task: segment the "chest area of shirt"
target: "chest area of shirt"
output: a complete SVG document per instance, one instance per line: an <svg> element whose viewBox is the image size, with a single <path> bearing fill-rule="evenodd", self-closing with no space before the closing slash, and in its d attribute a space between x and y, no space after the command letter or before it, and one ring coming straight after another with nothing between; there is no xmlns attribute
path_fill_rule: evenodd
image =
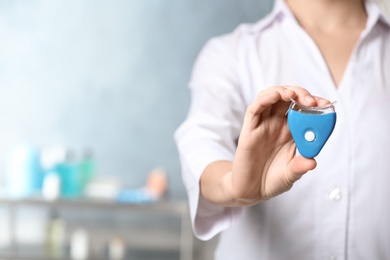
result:
<svg viewBox="0 0 390 260"><path fill-rule="evenodd" d="M390 143L390 134L388 138L386 133L390 132L390 118L388 114L390 110L390 65L390 48L383 48L383 43L366 44L349 59L340 87L336 88L328 71L314 50L310 50L310 45L297 46L293 44L285 47L285 43L280 35L273 35L268 39L263 39L248 50L249 67L245 71L248 81L249 98L247 103L251 102L250 97L255 97L259 91L272 86L286 85L303 87L314 95L323 97L331 101L337 101L338 115L338 120L352 129L361 129L355 132L359 134L360 138L371 135L381 136ZM342 126L345 131L350 131Z"/></svg>
<svg viewBox="0 0 390 260"><path fill-rule="evenodd" d="M248 78L251 79L249 88L254 96L261 90L273 86L282 85L299 86L307 89L314 95L321 96L330 100L343 99L347 102L352 102L362 106L375 101L380 102L384 99L389 98L390 84L390 48L384 48L388 39L373 43L364 44L353 52L348 59L342 77L340 84L336 86L328 67L318 48L308 41L302 40L287 42L281 33L275 33L267 37L263 37L254 44L252 50L248 49L247 53L250 66L246 71L249 73ZM253 66L252 63L258 63Z"/></svg>

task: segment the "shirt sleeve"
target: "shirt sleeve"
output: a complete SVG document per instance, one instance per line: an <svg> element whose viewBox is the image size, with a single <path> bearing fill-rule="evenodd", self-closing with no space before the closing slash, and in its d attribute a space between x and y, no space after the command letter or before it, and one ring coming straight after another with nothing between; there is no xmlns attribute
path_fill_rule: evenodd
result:
<svg viewBox="0 0 390 260"><path fill-rule="evenodd" d="M192 223L195 236L202 240L208 240L220 232L230 227L240 215L242 209L217 205L209 202L200 195L199 181L202 173L209 163L219 160L233 160L236 148L236 144L241 128L246 107L243 96L239 88L237 56L237 35L231 34L210 40L201 51L195 64L189 87L191 92L191 105L187 118L175 132L175 140L179 151L182 168L182 176L188 195Z"/></svg>

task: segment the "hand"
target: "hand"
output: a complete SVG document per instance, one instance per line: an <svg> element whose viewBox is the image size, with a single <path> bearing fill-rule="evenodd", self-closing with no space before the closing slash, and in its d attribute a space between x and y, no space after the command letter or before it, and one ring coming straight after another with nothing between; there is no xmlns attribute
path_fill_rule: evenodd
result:
<svg viewBox="0 0 390 260"><path fill-rule="evenodd" d="M233 202L233 205L246 206L252 205L264 200L269 199L289 190L296 181L300 179L302 175L316 167L316 160L295 155L296 147L289 130L287 123L286 113L290 104L290 98L293 98L302 104L309 106L321 106L330 102L324 99L312 96L307 90L297 87L284 87L280 86L267 89L259 93L255 101L247 108L242 129L240 135L238 145L233 163L229 172L223 176L223 188Z"/></svg>

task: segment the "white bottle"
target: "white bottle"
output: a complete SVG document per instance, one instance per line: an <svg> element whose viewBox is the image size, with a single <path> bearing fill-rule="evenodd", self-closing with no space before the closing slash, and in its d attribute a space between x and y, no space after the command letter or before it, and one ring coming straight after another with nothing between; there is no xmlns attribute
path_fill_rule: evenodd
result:
<svg viewBox="0 0 390 260"><path fill-rule="evenodd" d="M108 246L108 259L111 260L124 260L125 258L126 252L126 248L124 240L120 237L114 237L110 239Z"/></svg>
<svg viewBox="0 0 390 260"><path fill-rule="evenodd" d="M70 244L70 256L72 260L85 260L89 258L89 239L88 234L86 230L82 228L77 228L72 234Z"/></svg>
<svg viewBox="0 0 390 260"><path fill-rule="evenodd" d="M50 172L48 173L47 173L44 179L43 184L42 194L44 199L51 201L53 201L59 198L60 194L61 186L61 182L60 178L58 174L54 172Z"/></svg>

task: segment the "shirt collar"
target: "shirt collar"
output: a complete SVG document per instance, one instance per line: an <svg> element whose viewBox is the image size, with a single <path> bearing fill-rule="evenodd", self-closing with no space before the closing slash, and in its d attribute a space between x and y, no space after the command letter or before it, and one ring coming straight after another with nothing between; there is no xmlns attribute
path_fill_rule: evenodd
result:
<svg viewBox="0 0 390 260"><path fill-rule="evenodd" d="M296 22L295 18L291 11L285 2L285 0L275 0L272 12L268 16L257 23L251 28L253 32L266 28L274 22L285 18L292 19ZM390 20L373 0L366 0L365 6L368 18L366 27L365 31L366 33L370 32L375 25L380 21L388 27L390 27Z"/></svg>
<svg viewBox="0 0 390 260"><path fill-rule="evenodd" d="M390 27L390 22L389 18L385 15L382 9L372 0L366 0L365 6L367 14L368 17L365 31L367 33L372 30L372 29L379 21L388 27Z"/></svg>

